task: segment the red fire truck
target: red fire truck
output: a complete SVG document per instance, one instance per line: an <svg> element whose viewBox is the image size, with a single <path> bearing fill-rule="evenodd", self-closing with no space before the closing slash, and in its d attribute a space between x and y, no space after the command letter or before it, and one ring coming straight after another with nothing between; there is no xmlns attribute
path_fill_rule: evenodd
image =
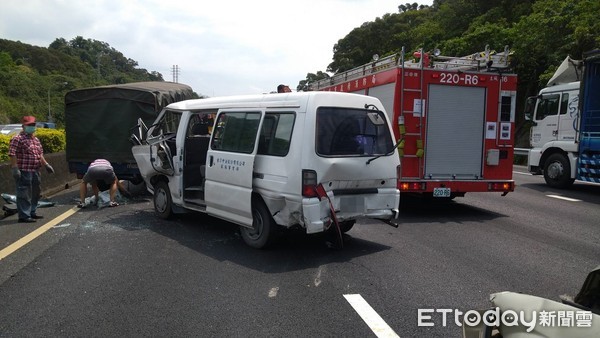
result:
<svg viewBox="0 0 600 338"><path fill-rule="evenodd" d="M509 62L510 52L507 46L500 54L493 51L487 50L464 57L442 57L437 50L431 54L418 51L413 54L414 59L405 60L405 52L379 59L375 54L372 62L312 84L310 90L351 92L369 95L379 98L391 120L398 124L395 134L400 152L402 166L398 186L402 193L418 193L428 196L448 198L463 196L468 192L502 192L503 196L514 190L514 183L512 179L515 111L517 83L517 76L511 73Z"/></svg>

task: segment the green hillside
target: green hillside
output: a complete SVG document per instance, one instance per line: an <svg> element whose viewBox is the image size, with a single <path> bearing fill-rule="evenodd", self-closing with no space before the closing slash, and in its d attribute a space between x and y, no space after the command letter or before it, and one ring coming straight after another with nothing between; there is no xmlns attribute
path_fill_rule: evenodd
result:
<svg viewBox="0 0 600 338"><path fill-rule="evenodd" d="M139 68L136 61L128 58L105 42L77 37L69 41L59 37L47 48L34 46L9 40L0 39L0 124L18 123L22 115L34 115L40 121L48 120L50 116L60 126L64 126L64 94L69 90L111 84L118 84L141 81L163 81L163 75L157 72Z"/></svg>

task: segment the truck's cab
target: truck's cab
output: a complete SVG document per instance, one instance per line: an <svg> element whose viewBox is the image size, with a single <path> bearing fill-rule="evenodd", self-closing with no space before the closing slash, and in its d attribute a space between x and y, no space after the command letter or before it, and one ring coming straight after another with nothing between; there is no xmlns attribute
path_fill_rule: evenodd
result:
<svg viewBox="0 0 600 338"><path fill-rule="evenodd" d="M575 173L577 145L577 134L579 94L579 82L571 82L542 89L537 97L529 98L528 106L534 107L530 116L525 115L532 123L530 131L530 143L531 147L528 159L528 165L529 171L535 174L543 174L548 184L557 187L563 187L572 183L575 177L570 174Z"/></svg>
<svg viewBox="0 0 600 338"><path fill-rule="evenodd" d="M553 187L562 188L570 186L575 180L577 162L579 118L579 93L583 64L581 60L575 60L567 56L557 69L545 88L541 90L536 97L528 99L528 104L534 107L533 112L525 115L526 119L531 120L532 124L530 131L530 149L528 157L528 170L535 175L543 174L547 184Z"/></svg>
<svg viewBox="0 0 600 338"><path fill-rule="evenodd" d="M161 113L145 135L138 135L143 143L131 149L149 190L154 194L154 208L159 217L168 218L174 213L193 211L203 212L240 225L243 239L251 246L260 248L269 244L277 227L302 227L309 233L323 232L334 225L341 231L347 231L360 216L388 221L396 216L399 202L399 192L396 187L399 156L393 141L391 127L379 99L361 95L341 93L309 92L215 98L183 101L169 105Z"/></svg>
<svg viewBox="0 0 600 338"><path fill-rule="evenodd" d="M535 109L531 117L532 123L530 140L532 148L529 152L528 163L529 171L535 174L543 173L546 183L552 187L563 188L570 186L576 179L589 182L600 183L600 101L597 90L600 86L600 50L595 50L584 54L584 61L578 61L567 57L550 80L547 88L543 89L536 99Z"/></svg>

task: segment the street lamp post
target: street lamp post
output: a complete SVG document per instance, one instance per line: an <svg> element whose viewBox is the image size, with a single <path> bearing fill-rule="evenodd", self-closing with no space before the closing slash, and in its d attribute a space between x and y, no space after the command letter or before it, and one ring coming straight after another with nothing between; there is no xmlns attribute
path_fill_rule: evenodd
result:
<svg viewBox="0 0 600 338"><path fill-rule="evenodd" d="M48 122L53 122L52 119L51 110L50 97L50 93L51 87L49 87L47 92L48 104ZM64 82L60 85L64 85L63 86L68 84L68 82Z"/></svg>

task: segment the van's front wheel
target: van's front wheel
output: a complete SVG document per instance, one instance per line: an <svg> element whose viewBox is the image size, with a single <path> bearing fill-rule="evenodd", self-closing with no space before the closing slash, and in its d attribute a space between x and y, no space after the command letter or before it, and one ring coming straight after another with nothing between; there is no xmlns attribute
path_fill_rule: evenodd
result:
<svg viewBox="0 0 600 338"><path fill-rule="evenodd" d="M157 216L163 219L169 219L172 215L172 201L170 191L167 182L159 181L154 188L154 193L153 197L154 207Z"/></svg>
<svg viewBox="0 0 600 338"><path fill-rule="evenodd" d="M252 211L253 217L253 223L251 228L243 226L240 227L241 236L246 244L254 248L260 249L268 247L272 243L275 236L276 228L277 226L273 220L267 208L262 201L257 201L253 203Z"/></svg>

